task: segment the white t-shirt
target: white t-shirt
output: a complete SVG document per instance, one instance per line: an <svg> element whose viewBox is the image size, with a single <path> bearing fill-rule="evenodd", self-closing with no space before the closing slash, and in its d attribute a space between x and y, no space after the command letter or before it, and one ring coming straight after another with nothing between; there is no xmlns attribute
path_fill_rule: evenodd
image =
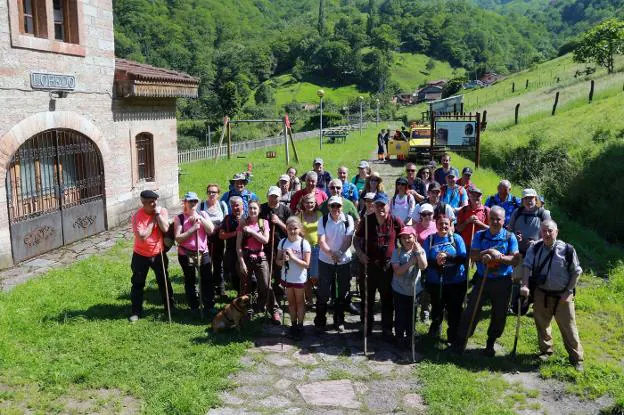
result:
<svg viewBox="0 0 624 415"><path fill-rule="evenodd" d="M286 272L286 266L282 267L281 272L282 280L289 283L305 283L307 280L307 270L293 261L289 261L288 270ZM292 242L287 238L280 240L278 247L278 251L283 251L287 249L291 249L294 255L298 258L302 260L304 259L304 253L311 252L311 247L308 241L304 239L302 244L302 238L298 237L296 241ZM303 247L303 253L301 251Z"/></svg>
<svg viewBox="0 0 624 415"><path fill-rule="evenodd" d="M342 213L336 223L332 218L330 213L328 216L326 229L323 225L323 217L320 218L318 222L318 236L325 235L325 240L332 251L340 249L346 237L347 238L351 239L354 233L354 225L353 218L349 215ZM341 265L345 264L351 261L352 254L350 249L347 249L340 258L338 264ZM319 252L319 260L325 263L333 265L333 259L321 249Z"/></svg>
<svg viewBox="0 0 624 415"><path fill-rule="evenodd" d="M400 219L405 223L407 222L410 217L412 217L416 204L414 197L412 195L408 194L402 196L397 193L391 200L390 206L392 215Z"/></svg>

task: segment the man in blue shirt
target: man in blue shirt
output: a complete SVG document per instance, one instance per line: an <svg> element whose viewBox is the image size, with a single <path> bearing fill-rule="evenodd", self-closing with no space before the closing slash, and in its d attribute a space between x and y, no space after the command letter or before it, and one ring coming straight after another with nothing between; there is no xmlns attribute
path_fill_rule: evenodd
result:
<svg viewBox="0 0 624 415"><path fill-rule="evenodd" d="M234 188L223 194L220 200L224 202L229 206L229 201L231 197L235 196L239 196L243 200L243 204L244 214L246 217L248 210L248 202L254 200L258 200L256 194L245 188L248 182L247 176L243 173L239 173L234 175L233 179L230 179L230 183Z"/></svg>
<svg viewBox="0 0 624 415"><path fill-rule="evenodd" d="M505 211L501 206L495 206L491 208L489 216L490 228L476 233L472 241L470 257L477 265L477 270L473 279L473 288L470 293L467 307L462 315L457 343L455 347L462 351L466 340L474 333L477 321L472 322L472 327L470 327L473 313L479 314L484 302L488 298L492 306L487 343L484 354L489 357L495 356L494 346L496 339L502 335L505 326L507 312L511 294L513 266L517 265L519 261L518 243L514 234L503 228ZM482 296L477 299L482 284L484 284Z"/></svg>
<svg viewBox="0 0 624 415"><path fill-rule="evenodd" d="M451 171L455 173L455 177L459 176L458 170L454 167L451 166L451 157L449 153L444 153L441 157L440 161L441 161L442 166L434 171L434 180L442 186L446 184L446 177Z"/></svg>
<svg viewBox="0 0 624 415"><path fill-rule="evenodd" d="M521 205L521 200L511 194L511 183L507 180L500 180L498 187L498 193L487 198L485 205L490 208L494 206L501 206L505 211L505 226L508 225L512 212Z"/></svg>

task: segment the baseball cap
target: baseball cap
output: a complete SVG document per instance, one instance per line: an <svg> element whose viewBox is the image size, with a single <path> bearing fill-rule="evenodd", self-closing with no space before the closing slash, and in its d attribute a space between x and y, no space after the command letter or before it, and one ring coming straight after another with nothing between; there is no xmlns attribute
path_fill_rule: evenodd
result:
<svg viewBox="0 0 624 415"><path fill-rule="evenodd" d="M441 187L439 183L437 182L433 182L429 184L428 191L441 191Z"/></svg>
<svg viewBox="0 0 624 415"><path fill-rule="evenodd" d="M246 175L243 173L236 173L230 181L232 183L241 180L245 182L246 185L248 183L248 179Z"/></svg>
<svg viewBox="0 0 624 415"><path fill-rule="evenodd" d="M338 204L342 206L343 204L342 198L339 196L333 196L329 198L327 205L329 206L333 204Z"/></svg>
<svg viewBox="0 0 624 415"><path fill-rule="evenodd" d="M144 199L158 199L159 197L159 195L155 192L151 190L145 190L140 193L140 197Z"/></svg>
<svg viewBox="0 0 624 415"><path fill-rule="evenodd" d="M369 167L369 163L367 161L363 160L359 162L358 168L367 168Z"/></svg>
<svg viewBox="0 0 624 415"><path fill-rule="evenodd" d="M268 190L267 195L268 196L274 195L280 197L282 196L282 193L280 188L276 186L270 186Z"/></svg>
<svg viewBox="0 0 624 415"><path fill-rule="evenodd" d="M457 177L457 174L455 170L454 169L450 169L448 173L447 172L446 177Z"/></svg>
<svg viewBox="0 0 624 415"><path fill-rule="evenodd" d="M537 193L534 189L530 188L526 188L528 189L524 189L522 193L522 198L529 197L538 197Z"/></svg>
<svg viewBox="0 0 624 415"><path fill-rule="evenodd" d="M462 175L469 174L467 175L471 175L473 174L473 170L469 167L464 167L462 171Z"/></svg>
<svg viewBox="0 0 624 415"><path fill-rule="evenodd" d="M402 227L399 233L399 236L406 235L416 235L416 232L412 226L406 226Z"/></svg>
<svg viewBox="0 0 624 415"><path fill-rule="evenodd" d="M324 164L324 162L322 158L315 158L313 162L313 164Z"/></svg>
<svg viewBox="0 0 624 415"><path fill-rule="evenodd" d="M196 193L194 192L187 192L184 196L184 201L199 201L199 199Z"/></svg>
<svg viewBox="0 0 624 415"><path fill-rule="evenodd" d="M384 192L380 192L376 194L373 200L377 205L377 203L384 204L388 204L389 200L387 194Z"/></svg>
<svg viewBox="0 0 624 415"><path fill-rule="evenodd" d="M376 193L372 192L367 192L363 197L363 199L368 200L374 200Z"/></svg>
<svg viewBox="0 0 624 415"><path fill-rule="evenodd" d="M290 176L286 174L284 174L279 177L279 181L288 181L286 182L290 181Z"/></svg>
<svg viewBox="0 0 624 415"><path fill-rule="evenodd" d="M422 205L421 204L419 213L433 213L434 211L432 204L426 203Z"/></svg>
<svg viewBox="0 0 624 415"><path fill-rule="evenodd" d="M474 186L472 186L468 188L468 191L471 193L476 193L480 195L484 194L483 193L480 189Z"/></svg>

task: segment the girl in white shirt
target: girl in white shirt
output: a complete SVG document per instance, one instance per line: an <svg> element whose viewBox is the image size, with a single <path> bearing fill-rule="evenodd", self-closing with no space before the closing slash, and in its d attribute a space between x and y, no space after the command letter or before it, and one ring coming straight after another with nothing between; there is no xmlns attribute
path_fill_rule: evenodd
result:
<svg viewBox="0 0 624 415"><path fill-rule="evenodd" d="M401 177L396 180L396 185L395 194L392 199L390 205L392 215L402 220L405 225L411 225L411 217L416 206L416 202L413 195L407 193L408 184L407 179Z"/></svg>
<svg viewBox="0 0 624 415"><path fill-rule="evenodd" d="M297 216L292 216L286 220L287 233L288 237L281 240L278 244L276 263L282 267L282 276L281 283L286 289L287 296L291 321L290 336L297 340L300 339L303 333L303 324L305 316L305 284L308 279L307 270L310 264L311 250L310 244L300 236L302 225L300 220Z"/></svg>

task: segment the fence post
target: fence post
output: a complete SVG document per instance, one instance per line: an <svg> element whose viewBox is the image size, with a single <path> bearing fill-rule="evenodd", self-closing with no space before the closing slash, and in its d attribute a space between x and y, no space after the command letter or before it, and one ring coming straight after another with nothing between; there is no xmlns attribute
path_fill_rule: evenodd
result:
<svg viewBox="0 0 624 415"><path fill-rule="evenodd" d="M512 82L512 93L515 93L515 82Z"/></svg>
<svg viewBox="0 0 624 415"><path fill-rule="evenodd" d="M550 115L554 116L555 115L558 102L559 98L559 90L556 94L553 107L552 110L552 114Z"/></svg>
<svg viewBox="0 0 624 415"><path fill-rule="evenodd" d="M518 122L518 117L519 113L520 103L518 103L515 107L515 123L517 126Z"/></svg>
<svg viewBox="0 0 624 415"><path fill-rule="evenodd" d="M593 80L591 80L589 96L589 102L591 103L593 99L594 91L595 81Z"/></svg>
<svg viewBox="0 0 624 415"><path fill-rule="evenodd" d="M529 84L529 80L527 78L526 80L525 89L528 89Z"/></svg>

